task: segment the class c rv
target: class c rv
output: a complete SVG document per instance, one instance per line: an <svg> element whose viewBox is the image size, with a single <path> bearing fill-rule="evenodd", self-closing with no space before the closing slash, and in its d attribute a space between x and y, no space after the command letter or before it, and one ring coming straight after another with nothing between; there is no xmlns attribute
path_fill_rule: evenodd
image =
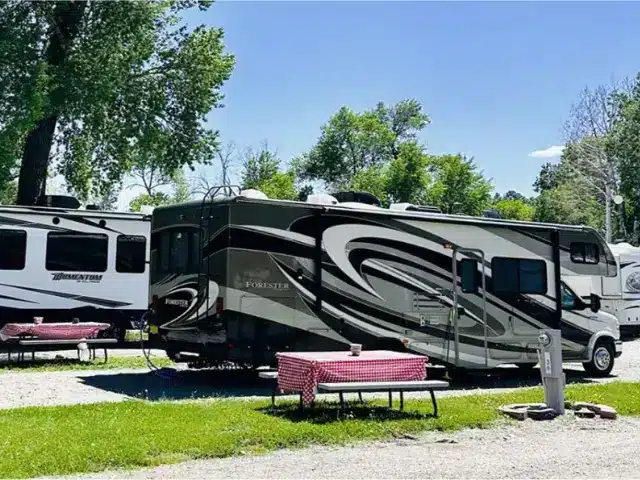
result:
<svg viewBox="0 0 640 480"><path fill-rule="evenodd" d="M112 324L105 334L123 341L126 330L134 327L148 309L149 272L148 257L151 217L138 214L99 211L94 208L79 209L80 204L74 197L58 196L46 196L37 207L0 205L0 327L7 323L29 323L36 317L43 317L44 322L70 321L74 318Z"/></svg>
<svg viewBox="0 0 640 480"><path fill-rule="evenodd" d="M584 299L593 293L601 297L602 310L617 317L622 333L637 333L640 328L640 248L634 247L627 243L609 244L609 247L615 259L617 275L613 277L573 277L567 278L567 283Z"/></svg>
<svg viewBox="0 0 640 480"><path fill-rule="evenodd" d="M150 340L174 358L194 357L211 364L227 362L256 366L275 363L276 351L343 350L351 343L361 343L363 348L407 351L427 355L431 363L462 369L491 369L507 363L530 368L538 362L537 341L540 328L561 329L565 361L580 362L594 376L607 376L622 351L617 318L600 310L600 299L595 294L586 300L575 295L561 280L567 276L616 276L616 261L599 232L587 227L516 222L490 218L442 214L432 208L399 203L383 209L375 196L353 192L310 196L305 202L273 200L254 190L230 192L220 196L213 190L202 200L156 208L152 214L150 297Z"/></svg>

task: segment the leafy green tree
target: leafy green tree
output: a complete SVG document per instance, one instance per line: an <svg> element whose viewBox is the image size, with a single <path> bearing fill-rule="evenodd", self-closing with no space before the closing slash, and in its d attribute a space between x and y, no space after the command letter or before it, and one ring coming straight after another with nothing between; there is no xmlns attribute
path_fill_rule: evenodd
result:
<svg viewBox="0 0 640 480"><path fill-rule="evenodd" d="M166 193L162 192L156 192L152 194L143 193L134 198L129 204L130 211L135 212L140 212L143 206L151 206L155 207L167 205L173 203L170 195Z"/></svg>
<svg viewBox="0 0 640 480"><path fill-rule="evenodd" d="M275 172L271 177L262 179L261 182L252 187L265 193L269 198L285 200L298 200L300 195L295 186L295 174L293 170L290 170L286 172Z"/></svg>
<svg viewBox="0 0 640 480"><path fill-rule="evenodd" d="M6 182L0 190L0 205L14 205L16 201L17 195L17 182Z"/></svg>
<svg viewBox="0 0 640 480"><path fill-rule="evenodd" d="M185 0L97 1L75 0L44 2L9 0L0 3L0 183L13 168L20 167L18 204L32 204L43 193L54 145L59 151L58 168L72 189L85 197L107 185L118 183L132 167L140 150L162 160L161 171L167 172L210 159L216 147L217 133L204 125L204 117L211 109L220 106L220 88L230 76L234 65L234 57L224 52L222 29L199 26L189 31L180 19L181 11L191 7L209 8L211 1Z"/></svg>
<svg viewBox="0 0 640 480"><path fill-rule="evenodd" d="M533 220L535 213L535 207L529 204L525 198L521 199L511 198L504 198L495 203L493 207L500 213L503 218L508 219L524 221L529 221Z"/></svg>
<svg viewBox="0 0 640 480"><path fill-rule="evenodd" d="M242 171L241 175L242 183L242 187L245 189L257 188L257 186L272 178L279 171L280 161L275 152L270 150L266 142L263 142L263 145L257 151L251 148L247 148L244 153L244 157L242 163Z"/></svg>
<svg viewBox="0 0 640 480"><path fill-rule="evenodd" d="M533 218L535 221L562 224L585 225L601 228L603 223L603 219L596 199L590 196L586 196L578 189L572 187L569 183L564 183L554 188L543 191L536 200L536 204L535 213Z"/></svg>
<svg viewBox="0 0 640 480"><path fill-rule="evenodd" d="M377 197L385 207L390 203L388 175L388 167L379 168L377 167L369 167L358 171L350 180L349 184L344 187L347 190L367 192Z"/></svg>
<svg viewBox="0 0 640 480"><path fill-rule="evenodd" d="M415 141L411 140L399 144L397 157L390 163L386 172L386 184L389 197L395 202L407 202L417 204L421 204L425 201L430 181L430 177L428 169L430 163L430 159L421 146Z"/></svg>
<svg viewBox="0 0 640 480"><path fill-rule="evenodd" d="M478 171L472 157L469 159L461 155L443 155L431 157L432 184L428 190L427 196L429 203L439 207L445 213L452 213L472 215L480 215L490 205L493 188L491 182L484 178L482 172Z"/></svg>
<svg viewBox="0 0 640 480"><path fill-rule="evenodd" d="M399 157L402 142L415 140L417 133L429 123L429 117L422 112L422 106L415 100L405 100L391 107L380 102L373 110L358 113L344 106L322 126L320 138L314 147L300 158L298 172L302 179L323 181L329 189L335 190L344 188L350 184L352 178L361 170L385 165Z"/></svg>

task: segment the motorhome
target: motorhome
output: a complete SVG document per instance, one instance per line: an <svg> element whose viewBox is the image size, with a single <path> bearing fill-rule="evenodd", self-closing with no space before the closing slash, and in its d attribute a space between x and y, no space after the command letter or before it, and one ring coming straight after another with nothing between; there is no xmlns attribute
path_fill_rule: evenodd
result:
<svg viewBox="0 0 640 480"><path fill-rule="evenodd" d="M78 200L67 197L48 197L47 206L0 206L0 327L7 323L32 322L34 317L42 317L44 322L69 321L76 317L81 321L96 321L110 323L111 327L105 334L123 341L126 330L134 327L148 308L149 269L148 256L151 217L138 214L100 211L95 209L80 209Z"/></svg>
<svg viewBox="0 0 640 480"><path fill-rule="evenodd" d="M251 365L274 364L277 351L345 349L352 342L363 344L363 348L403 350L427 355L431 362L462 369L489 369L508 363L530 368L538 362L537 339L540 328L561 329L565 361L580 361L592 375L607 376L622 350L616 317L600 310L600 300L595 294L586 301L572 293L560 279L565 276L616 276L616 262L600 233L588 227L542 224L445 214L403 203L384 209L364 195L310 196L306 202L268 199L262 192L250 191L221 196L209 195L198 201L156 208L152 214L150 297L150 340L174 358L187 353L212 363L230 361Z"/></svg>
<svg viewBox="0 0 640 480"><path fill-rule="evenodd" d="M615 277L570 277L565 280L571 286L576 293L585 298L594 293L601 297L602 310L615 315L618 319L622 333L637 333L640 328L640 248L634 247L627 243L609 244L615 260L617 273Z"/></svg>

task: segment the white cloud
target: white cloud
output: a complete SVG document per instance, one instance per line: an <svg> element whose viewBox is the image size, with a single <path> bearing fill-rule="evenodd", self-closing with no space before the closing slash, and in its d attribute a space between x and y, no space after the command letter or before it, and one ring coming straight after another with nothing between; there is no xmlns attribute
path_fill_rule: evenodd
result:
<svg viewBox="0 0 640 480"><path fill-rule="evenodd" d="M530 154L531 157L538 158L555 158L561 156L565 147L564 145L553 145L546 149L540 150L535 151Z"/></svg>

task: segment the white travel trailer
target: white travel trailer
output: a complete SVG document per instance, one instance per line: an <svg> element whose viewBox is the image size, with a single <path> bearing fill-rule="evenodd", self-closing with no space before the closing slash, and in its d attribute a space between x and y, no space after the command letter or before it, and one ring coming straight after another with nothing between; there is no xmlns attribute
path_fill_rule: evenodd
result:
<svg viewBox="0 0 640 480"><path fill-rule="evenodd" d="M615 259L617 275L613 277L572 277L564 280L583 298L587 298L592 292L601 297L602 310L617 316L622 331L628 333L637 332L640 328L640 248L634 247L627 243L609 244L609 246Z"/></svg>
<svg viewBox="0 0 640 480"><path fill-rule="evenodd" d="M148 307L148 285L149 281L148 248L150 232L150 217L138 214L99 211L94 209L80 210L78 201L69 197L57 197L58 203L67 204L67 208L11 206L0 206L0 325L17 322L31 322L34 316L44 317L44 322L67 321L77 317L80 321L98 321L112 324L105 334L123 340L125 331L135 326ZM49 204L56 204L55 197Z"/></svg>
<svg viewBox="0 0 640 480"><path fill-rule="evenodd" d="M616 268L614 257L600 233L588 227L531 223L444 214L405 204L388 209L377 206L370 196L348 192L330 197L312 196L306 202L273 200L248 192L217 197L214 190L202 200L156 208L152 216L150 341L175 359L177 353L192 353L203 363L233 362L255 366L275 362L275 351L341 349L354 341L366 348L404 350L429 355L430 361L455 368L486 369L514 363L524 367L536 365L539 328L561 328L565 361L581 361L587 371L598 376L608 375L622 349L616 317L601 311L599 298L594 295L587 302L571 293L561 282L561 276L615 276Z"/></svg>

